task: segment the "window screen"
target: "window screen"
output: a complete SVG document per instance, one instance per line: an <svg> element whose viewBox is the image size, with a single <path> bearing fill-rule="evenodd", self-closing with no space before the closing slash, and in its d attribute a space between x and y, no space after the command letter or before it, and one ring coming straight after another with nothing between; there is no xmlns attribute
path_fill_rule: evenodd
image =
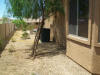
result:
<svg viewBox="0 0 100 75"><path fill-rule="evenodd" d="M88 26L89 12L89 0L70 0L70 4L69 13L69 33L72 34L83 37L88 38Z"/></svg>

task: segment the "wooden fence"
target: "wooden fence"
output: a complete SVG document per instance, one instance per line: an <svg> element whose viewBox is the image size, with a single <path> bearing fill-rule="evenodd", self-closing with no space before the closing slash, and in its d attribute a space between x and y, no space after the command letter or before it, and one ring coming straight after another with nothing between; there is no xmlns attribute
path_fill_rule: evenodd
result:
<svg viewBox="0 0 100 75"><path fill-rule="evenodd" d="M5 24L0 24L0 49L1 51L3 47L4 49L4 47L7 43L10 38L13 34L15 29L15 25L11 23L7 24L9 23Z"/></svg>

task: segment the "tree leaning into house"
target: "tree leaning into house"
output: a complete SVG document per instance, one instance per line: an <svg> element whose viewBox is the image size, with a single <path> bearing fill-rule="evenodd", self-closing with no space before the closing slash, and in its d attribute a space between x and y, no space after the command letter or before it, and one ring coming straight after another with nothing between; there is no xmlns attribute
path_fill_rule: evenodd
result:
<svg viewBox="0 0 100 75"><path fill-rule="evenodd" d="M49 17L52 12L53 15L57 13L55 12L59 12L63 14L64 14L64 9L62 4L62 0L6 0L7 7L8 9L8 13L9 13L15 17L19 18L20 19L27 18L31 18L36 19L41 17L42 19L42 24L41 22L42 26L44 26L44 22L45 18Z"/></svg>

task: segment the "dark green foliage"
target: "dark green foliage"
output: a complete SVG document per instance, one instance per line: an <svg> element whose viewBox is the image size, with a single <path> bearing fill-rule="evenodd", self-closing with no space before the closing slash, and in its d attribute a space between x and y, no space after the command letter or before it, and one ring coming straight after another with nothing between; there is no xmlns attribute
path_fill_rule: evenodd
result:
<svg viewBox="0 0 100 75"><path fill-rule="evenodd" d="M6 4L9 6L7 6L8 10L8 13L13 14L13 16L21 19L23 15L22 16L23 4L24 0L6 0Z"/></svg>
<svg viewBox="0 0 100 75"><path fill-rule="evenodd" d="M62 0L6 0L6 3L8 8L8 12L11 14L13 14L13 16L21 19L24 18L39 18L41 16L45 16L45 17L49 15L51 13L59 12L64 14L63 3L62 5Z"/></svg>
<svg viewBox="0 0 100 75"><path fill-rule="evenodd" d="M47 15L51 13L59 12L63 14L64 14L64 9L63 5L62 0L44 0L47 2L45 3L46 7L45 6L46 13Z"/></svg>

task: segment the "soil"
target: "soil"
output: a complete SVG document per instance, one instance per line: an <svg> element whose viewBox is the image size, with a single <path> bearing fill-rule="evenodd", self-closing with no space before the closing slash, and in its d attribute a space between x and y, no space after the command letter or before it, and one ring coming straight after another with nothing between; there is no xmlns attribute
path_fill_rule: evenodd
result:
<svg viewBox="0 0 100 75"><path fill-rule="evenodd" d="M65 53L66 53L66 51L62 49L58 49L56 44L51 42L47 43L43 43L39 42L39 44L38 49L36 54L37 54L35 59L29 58L30 53L31 55L33 43L34 42L34 38L35 34L30 34L30 39L23 40L21 37L22 37L22 33L24 32L20 31L16 31L14 35L10 41L9 42L2 54L0 60L0 75L91 75L91 74L77 64L75 63L67 57Z"/></svg>

